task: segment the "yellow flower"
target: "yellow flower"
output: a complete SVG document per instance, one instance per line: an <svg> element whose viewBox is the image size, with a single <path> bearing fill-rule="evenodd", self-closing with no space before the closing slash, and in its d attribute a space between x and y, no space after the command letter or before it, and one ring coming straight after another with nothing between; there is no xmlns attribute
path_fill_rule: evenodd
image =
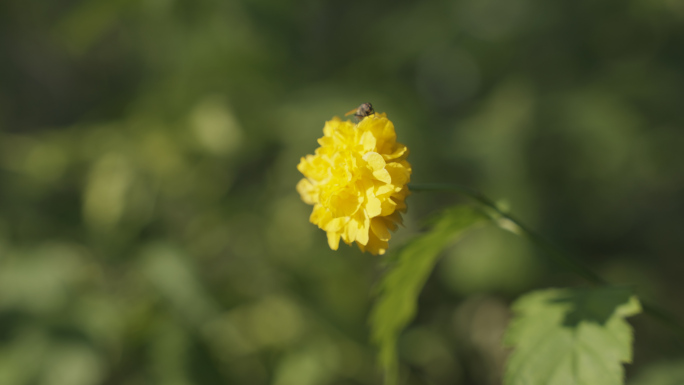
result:
<svg viewBox="0 0 684 385"><path fill-rule="evenodd" d="M323 130L324 136L317 140L320 145L314 154L302 158L297 168L305 177L296 185L303 201L314 206L309 220L327 232L329 246L334 250L338 249L340 238L347 244L357 243L360 249L376 255L385 253L391 234L402 220L400 212L406 211L405 199L409 192L407 184L410 180L411 166L406 160L408 153L407 147L397 142L394 126L384 113L366 116L358 125L335 117L326 123Z"/></svg>

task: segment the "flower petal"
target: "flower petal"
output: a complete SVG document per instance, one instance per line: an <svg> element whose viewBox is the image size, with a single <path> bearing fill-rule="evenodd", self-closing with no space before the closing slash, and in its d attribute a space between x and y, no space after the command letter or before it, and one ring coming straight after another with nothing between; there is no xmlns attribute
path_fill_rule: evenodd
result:
<svg viewBox="0 0 684 385"><path fill-rule="evenodd" d="M369 239L370 225L370 219L365 215L361 214L357 219L351 221L357 225L355 237L356 237L355 241L360 244L365 245L367 244Z"/></svg>
<svg viewBox="0 0 684 385"><path fill-rule="evenodd" d="M376 142L377 142L375 137L370 131L366 131L361 137L361 143L364 152L374 151L376 146Z"/></svg>
<svg viewBox="0 0 684 385"><path fill-rule="evenodd" d="M337 250L339 246L340 234L336 232L329 232L328 231L327 236L329 247L333 250Z"/></svg>
<svg viewBox="0 0 684 385"><path fill-rule="evenodd" d="M300 195L303 201L308 204L313 204L317 203L318 199L315 188L308 179L304 178L297 183L296 189Z"/></svg>
<svg viewBox="0 0 684 385"><path fill-rule="evenodd" d="M378 239L384 241L388 241L391 237L390 232L383 218L372 218L370 223L371 229Z"/></svg>
<svg viewBox="0 0 684 385"><path fill-rule="evenodd" d="M379 170L373 171L373 176L378 180L388 184L392 183L392 179L389 173L386 169L383 169Z"/></svg>
<svg viewBox="0 0 684 385"><path fill-rule="evenodd" d="M362 250L375 254L383 254L387 249L391 233L401 221L400 212L406 209L405 200L409 193L406 184L410 181L411 165L405 160L409 150L397 141L393 123L389 121L384 113L377 113L366 117L357 124L335 118L327 122L323 130L324 134L318 141L320 147L315 150L315 154L302 157L297 167L305 177L298 182L297 190L304 202L313 205L310 221L326 231L329 245L333 249L338 249L341 238L347 244L356 243Z"/></svg>
<svg viewBox="0 0 684 385"><path fill-rule="evenodd" d="M376 152L368 152L363 155L363 159L366 161L370 168L374 171L381 170L385 168L386 163L384 159L381 155Z"/></svg>
<svg viewBox="0 0 684 385"><path fill-rule="evenodd" d="M368 217L372 218L381 215L382 211L382 201L374 196L367 196L366 209L366 211L368 215Z"/></svg>

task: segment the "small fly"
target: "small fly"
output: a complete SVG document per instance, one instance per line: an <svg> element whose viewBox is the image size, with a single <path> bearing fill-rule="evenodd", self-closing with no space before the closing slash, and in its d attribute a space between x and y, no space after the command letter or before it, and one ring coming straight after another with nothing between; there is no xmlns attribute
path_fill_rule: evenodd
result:
<svg viewBox="0 0 684 385"><path fill-rule="evenodd" d="M371 103L363 103L357 108L350 111L345 114L345 116L348 116L354 114L354 116L360 120L367 116L374 114L375 112Z"/></svg>

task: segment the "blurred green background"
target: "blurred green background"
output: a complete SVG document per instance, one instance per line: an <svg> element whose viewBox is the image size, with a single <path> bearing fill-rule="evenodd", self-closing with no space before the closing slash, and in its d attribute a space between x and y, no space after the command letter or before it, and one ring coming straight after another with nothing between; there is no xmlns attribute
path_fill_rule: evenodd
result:
<svg viewBox="0 0 684 385"><path fill-rule="evenodd" d="M335 252L328 249L325 234L307 221L311 209L295 193L299 157L313 152L325 121L368 101L394 121L400 141L410 147L414 182L452 182L479 188L615 283L636 284L640 293L664 305L683 318L684 262L684 3L678 0L577 1L505 0L409 1L61 0L0 1L0 385L378 384L381 380L368 339L367 317L382 260L346 246ZM447 253L421 295L419 315L399 341L404 384L498 384L506 354L499 341L510 316L507 305L522 293L537 288L582 285L581 281L547 262L525 241L491 227L473 232ZM636 331L635 362L627 368L628 380L665 374L668 365L681 368L684 351L660 325L643 315L632 319ZM416 193L409 197L406 224L392 239L390 253L419 231L426 216L463 199L446 194Z"/></svg>

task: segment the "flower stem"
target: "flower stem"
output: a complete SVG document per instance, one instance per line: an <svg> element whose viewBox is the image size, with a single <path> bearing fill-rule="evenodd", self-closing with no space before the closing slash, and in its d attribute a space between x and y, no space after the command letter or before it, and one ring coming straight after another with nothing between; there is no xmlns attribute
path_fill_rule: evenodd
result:
<svg viewBox="0 0 684 385"><path fill-rule="evenodd" d="M465 196L477 202L488 210L490 218L501 227L527 238L541 249L555 262L576 274L592 285L608 285L608 282L584 264L550 241L535 232L516 218L500 209L495 202L480 192L467 186L455 184L429 183L425 184L410 184L409 189L413 192L454 192ZM684 341L684 327L678 319L667 311L640 298L644 312L670 328L674 332Z"/></svg>

